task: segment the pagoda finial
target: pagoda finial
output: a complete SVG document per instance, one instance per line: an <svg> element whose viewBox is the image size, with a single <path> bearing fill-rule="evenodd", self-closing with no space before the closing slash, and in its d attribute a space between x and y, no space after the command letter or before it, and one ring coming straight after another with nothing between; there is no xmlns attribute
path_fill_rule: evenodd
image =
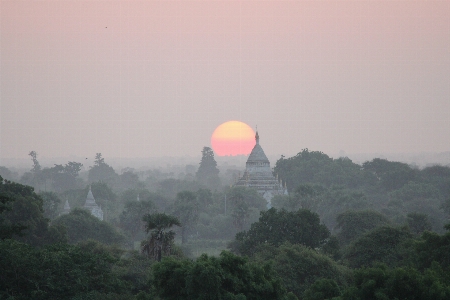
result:
<svg viewBox="0 0 450 300"><path fill-rule="evenodd" d="M259 136L257 128L257 124L256 126L256 132L255 136L256 144L259 144Z"/></svg>

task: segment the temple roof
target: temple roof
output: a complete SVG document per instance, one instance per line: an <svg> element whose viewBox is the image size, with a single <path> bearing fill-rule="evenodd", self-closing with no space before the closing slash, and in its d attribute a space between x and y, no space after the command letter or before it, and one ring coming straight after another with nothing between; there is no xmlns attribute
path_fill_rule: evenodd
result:
<svg viewBox="0 0 450 300"><path fill-rule="evenodd" d="M70 206L68 200L66 200L64 207L64 211L68 210L69 212L70 210Z"/></svg>
<svg viewBox="0 0 450 300"><path fill-rule="evenodd" d="M262 148L259 144L259 135L257 131L255 137L256 143L249 156L247 162L266 162L268 163L269 161Z"/></svg>
<svg viewBox="0 0 450 300"><path fill-rule="evenodd" d="M88 207L97 206L96 201L95 203L95 199L92 193L91 188L90 188L88 193L84 207Z"/></svg>

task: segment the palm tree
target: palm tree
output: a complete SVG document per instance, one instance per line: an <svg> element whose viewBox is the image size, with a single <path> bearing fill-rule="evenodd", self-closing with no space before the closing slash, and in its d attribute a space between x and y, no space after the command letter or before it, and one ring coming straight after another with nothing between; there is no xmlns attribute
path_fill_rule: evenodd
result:
<svg viewBox="0 0 450 300"><path fill-rule="evenodd" d="M143 217L143 221L146 223L145 226L146 232L150 234L149 239L143 242L142 252L148 254L146 255L151 256L157 261L161 261L162 253L166 254L170 254L172 244L175 236L175 232L168 229L175 225L177 226L181 226L180 222L176 217L162 213L156 213L154 214L148 214Z"/></svg>

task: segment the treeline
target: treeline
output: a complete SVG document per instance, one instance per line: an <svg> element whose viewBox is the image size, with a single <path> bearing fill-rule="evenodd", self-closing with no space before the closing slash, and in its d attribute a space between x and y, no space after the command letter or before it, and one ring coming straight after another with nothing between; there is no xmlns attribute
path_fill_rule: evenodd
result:
<svg viewBox="0 0 450 300"><path fill-rule="evenodd" d="M292 158L283 157L275 163L274 174L289 188L289 196L275 196L268 210L266 201L253 189L221 186L213 153L205 146L199 168L192 180L144 178L130 169L120 175L97 153L95 165L89 171L88 182L81 180L78 174L81 164L70 162L50 168L40 168L36 153L31 153L33 168L16 183L2 179L0 186L0 268L5 271L1 274L0 298L21 299L379 299L448 299L450 295L450 227L448 218L450 211L450 167L438 166L417 169L402 163L376 159L359 165L346 158L333 159L320 152L304 150ZM101 221L82 208L90 187L104 213L105 221ZM67 200L73 210L67 214L60 214ZM8 169L0 167L1 174L8 174Z"/></svg>
<svg viewBox="0 0 450 300"><path fill-rule="evenodd" d="M322 152L305 150L292 157L278 159L273 171L288 185L289 197L278 197L272 201L274 207L295 210L299 208L306 208L318 213L324 223L335 233L337 226L337 215L349 210L374 210L383 214L394 224L400 225L408 222L408 214L422 214L430 224L433 231L444 233L443 226L447 223L450 212L450 168L446 166L430 166L422 169L414 168L404 163L390 161L378 158L366 162L361 165L356 164L347 158L332 159Z"/></svg>

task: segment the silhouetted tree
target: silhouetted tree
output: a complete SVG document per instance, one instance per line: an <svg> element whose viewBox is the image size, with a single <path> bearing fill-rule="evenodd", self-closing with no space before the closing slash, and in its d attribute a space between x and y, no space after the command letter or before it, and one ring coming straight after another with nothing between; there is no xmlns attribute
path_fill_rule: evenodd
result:
<svg viewBox="0 0 450 300"><path fill-rule="evenodd" d="M175 216L177 216L181 223L182 229L181 227L182 233L182 242L183 244L187 242L187 234L190 228L198 221L199 215L199 205L196 193L188 191L178 192L174 205L174 210L173 212Z"/></svg>
<svg viewBox="0 0 450 300"><path fill-rule="evenodd" d="M145 226L146 231L149 235L148 240L143 242L142 252L146 253L148 256L152 256L156 261L161 261L162 254L170 254L173 243L175 235L175 231L169 230L173 225L181 226L181 224L177 218L173 216L162 213L157 213L153 214L148 214L143 217L143 221L146 223Z"/></svg>
<svg viewBox="0 0 450 300"><path fill-rule="evenodd" d="M214 153L212 149L208 147L204 147L202 151L202 157L199 168L196 173L196 179L200 182L212 188L218 188L220 184L220 180L218 175L220 170L217 167L217 163L214 157Z"/></svg>
<svg viewBox="0 0 450 300"><path fill-rule="evenodd" d="M101 153L97 153L95 157L94 166L93 165L89 171L88 178L89 182L104 181L102 182L114 183L117 179L118 175L117 174L112 167L105 163L104 158L103 158Z"/></svg>

